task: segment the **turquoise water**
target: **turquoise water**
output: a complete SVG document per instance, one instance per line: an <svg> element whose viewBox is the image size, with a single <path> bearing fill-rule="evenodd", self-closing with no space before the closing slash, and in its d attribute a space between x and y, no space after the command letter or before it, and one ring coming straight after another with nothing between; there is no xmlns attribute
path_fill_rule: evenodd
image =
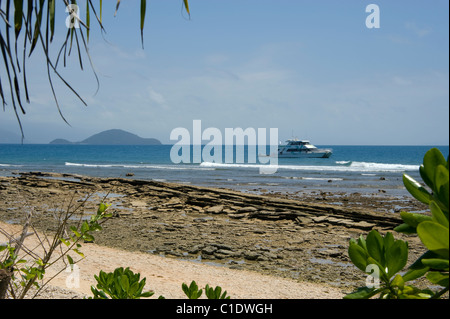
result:
<svg viewBox="0 0 450 319"><path fill-rule="evenodd" d="M237 151L229 148L222 148L223 160L219 163L209 162L185 163L176 164L171 161L170 154L173 145L142 146L122 145L38 145L30 144L20 145L0 144L0 175L6 176L17 172L36 171L70 173L102 177L125 177L127 173L134 173L133 178L184 183L196 185L223 187L244 190L252 190L261 189L279 191L293 191L301 189L322 189L365 192L373 192L383 188L390 192L401 194L405 192L401 180L402 174L406 173L420 180L418 169L424 155L432 146L342 146L322 145L317 147L333 149L333 156L325 159L278 159L276 174L260 174L261 163L235 163L224 163L224 157L227 151ZM449 146L437 146L446 158L449 153ZM191 147L191 162L193 161L193 151ZM247 160L247 148L243 157Z"/></svg>

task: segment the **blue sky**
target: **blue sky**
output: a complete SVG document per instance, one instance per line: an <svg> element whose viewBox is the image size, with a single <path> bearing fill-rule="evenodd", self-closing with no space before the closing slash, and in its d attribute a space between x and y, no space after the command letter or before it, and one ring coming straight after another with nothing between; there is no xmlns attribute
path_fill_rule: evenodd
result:
<svg viewBox="0 0 450 319"><path fill-rule="evenodd" d="M30 86L31 104L26 105L27 113L22 119L26 142L47 143L56 137L77 141L104 130L118 128L146 137L155 137L168 144L170 133L175 127L184 127L192 131L192 120L201 119L203 128L216 127L223 131L227 127L278 128L280 141L293 136L310 139L314 144L393 145L449 145L449 2L444 0L424 1L373 1L227 0L190 0L191 18L182 10L182 0L148 0L143 51L140 41L139 18L139 1L122 1L118 14L114 17L115 1L104 1L104 23L107 33L102 37L97 27L91 32L89 48L100 83L99 92L93 73L84 58L85 70L79 71L77 56L73 54L62 72L87 103L87 108L61 84L55 85L63 113L71 127L62 121L56 109L42 64L42 55L34 53L29 62L27 71ZM9 104L0 115L0 130L21 133ZM380 7L380 28L367 29L365 7L372 2ZM57 25L61 29L55 40L55 51L66 33L64 8L60 6Z"/></svg>

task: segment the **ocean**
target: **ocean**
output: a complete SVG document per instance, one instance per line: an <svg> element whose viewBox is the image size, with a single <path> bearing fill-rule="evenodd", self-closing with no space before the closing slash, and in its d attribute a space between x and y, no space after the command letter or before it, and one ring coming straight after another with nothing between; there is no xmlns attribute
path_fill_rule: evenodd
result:
<svg viewBox="0 0 450 319"><path fill-rule="evenodd" d="M170 157L171 145L142 146L126 145L47 145L28 144L20 145L0 144L0 176L9 176L22 172L37 171L76 174L100 177L123 177L147 180L174 182L202 186L221 187L250 192L295 192L301 190L312 190L367 193L372 194L382 190L388 194L397 195L408 195L402 183L402 176L404 172L421 181L418 170L424 155L432 146L364 146L318 145L319 148L330 148L334 151L330 158L307 158L303 159L279 158L276 174L260 174L260 166L266 164L242 163L222 163L207 162L174 164ZM437 146L447 159L449 152L449 146ZM222 153L225 154L228 149L224 147ZM131 173L133 177L126 177Z"/></svg>

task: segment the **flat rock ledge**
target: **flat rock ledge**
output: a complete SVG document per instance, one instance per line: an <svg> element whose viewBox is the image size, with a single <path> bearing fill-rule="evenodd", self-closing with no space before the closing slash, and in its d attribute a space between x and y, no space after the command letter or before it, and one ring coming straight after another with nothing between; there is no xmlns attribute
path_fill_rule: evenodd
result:
<svg viewBox="0 0 450 319"><path fill-rule="evenodd" d="M347 252L349 240L367 234L372 228L382 232L391 231L399 238L406 238L394 232L393 228L402 223L399 214L369 210L362 205L356 204L349 207L308 202L286 198L257 195L222 189L127 178L99 178L79 175L36 172L26 172L10 177L0 177L0 197L4 199L0 205L0 220L19 224L23 217L22 206L32 206L36 216L34 223L37 228L52 230L52 210L65 208L70 200L85 201L84 214L93 213L101 199L112 204L113 217L104 224L104 230L95 235L97 244L134 251L139 251L174 258L238 269L246 269L272 275L305 281L325 283L350 292L353 288L364 284L365 276L351 264ZM410 248L410 259L414 260L424 252L423 248L416 237L408 237Z"/></svg>

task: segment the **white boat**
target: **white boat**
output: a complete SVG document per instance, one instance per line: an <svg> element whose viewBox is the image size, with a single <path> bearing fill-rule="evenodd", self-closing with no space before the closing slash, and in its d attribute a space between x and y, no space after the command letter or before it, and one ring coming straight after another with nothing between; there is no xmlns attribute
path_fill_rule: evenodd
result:
<svg viewBox="0 0 450 319"><path fill-rule="evenodd" d="M332 154L332 149L320 149L313 145L307 140L290 139L286 141L286 145L280 145L278 148L278 157L281 158L329 158Z"/></svg>

